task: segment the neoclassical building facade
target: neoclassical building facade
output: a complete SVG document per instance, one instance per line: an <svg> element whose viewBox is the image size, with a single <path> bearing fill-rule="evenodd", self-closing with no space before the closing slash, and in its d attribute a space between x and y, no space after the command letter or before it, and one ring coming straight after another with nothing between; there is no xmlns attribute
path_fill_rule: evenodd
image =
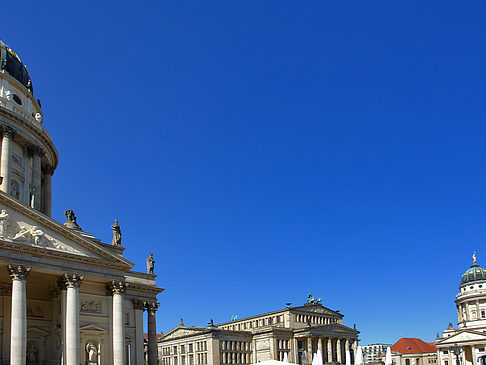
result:
<svg viewBox="0 0 486 365"><path fill-rule="evenodd" d="M348 348L352 354L357 346L359 332L355 329L343 325L343 315L323 306L319 303L308 303L303 306L288 308L216 325L210 323L205 327L187 327L182 324L161 337L158 344L159 352L159 363L163 365L206 365L251 364L268 360L283 360L286 353L290 362L303 365L312 363L312 356L317 350L321 350L324 363L345 364L345 354Z"/></svg>
<svg viewBox="0 0 486 365"><path fill-rule="evenodd" d="M447 329L443 332L442 336L437 335L436 345L437 351L438 365L455 365L458 361L462 365L485 365L486 351L486 269L477 265L475 253L473 256L473 263L469 269L462 275L459 287L459 292L456 296L455 301L457 312L458 324L456 328L450 323ZM458 352L457 357L454 351L454 346Z"/></svg>
<svg viewBox="0 0 486 365"><path fill-rule="evenodd" d="M113 226L114 238L111 244L102 242L78 226L73 210L66 210L66 222L61 223L51 219L51 179L58 163L58 154L50 136L44 128L41 106L34 96L32 83L27 69L15 53L0 40L0 130L2 134L0 158L0 363L16 365L33 364L96 365L105 364L109 365L144 364L143 311L147 312L149 365L157 365L156 324L157 294L164 290L156 286L152 260L146 274L131 270L134 265L123 257L124 248L121 241L121 231L116 221Z"/></svg>

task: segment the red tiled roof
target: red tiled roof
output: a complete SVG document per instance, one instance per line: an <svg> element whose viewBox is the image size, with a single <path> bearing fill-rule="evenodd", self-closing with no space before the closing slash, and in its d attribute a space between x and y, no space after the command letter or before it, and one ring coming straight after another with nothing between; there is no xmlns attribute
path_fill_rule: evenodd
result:
<svg viewBox="0 0 486 365"><path fill-rule="evenodd" d="M391 350L397 352L404 354L421 353L436 353L436 348L434 343L427 343L417 338L402 338L397 341L393 346L392 344Z"/></svg>
<svg viewBox="0 0 486 365"><path fill-rule="evenodd" d="M164 334L161 334L157 333L156 336L157 340L161 338L163 335ZM144 340L147 341L148 341L148 334L146 333L144 333Z"/></svg>

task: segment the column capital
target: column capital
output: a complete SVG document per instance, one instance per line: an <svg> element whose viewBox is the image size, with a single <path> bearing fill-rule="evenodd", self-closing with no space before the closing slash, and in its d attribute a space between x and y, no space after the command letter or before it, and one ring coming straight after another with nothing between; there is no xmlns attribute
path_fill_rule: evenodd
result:
<svg viewBox="0 0 486 365"><path fill-rule="evenodd" d="M110 289L112 294L124 294L126 291L127 286L128 288L128 284L122 281L116 281L114 280L110 283L109 288Z"/></svg>
<svg viewBox="0 0 486 365"><path fill-rule="evenodd" d="M142 310L142 312L145 308L144 303L142 300L138 299L133 299L133 305L135 310Z"/></svg>
<svg viewBox="0 0 486 365"><path fill-rule="evenodd" d="M160 304L155 301L145 301L144 303L144 307L145 307L147 311L157 311L158 308Z"/></svg>
<svg viewBox="0 0 486 365"><path fill-rule="evenodd" d="M42 168L42 172L43 170L44 174L50 175L52 176L54 172L54 168L50 165L45 165Z"/></svg>
<svg viewBox="0 0 486 365"><path fill-rule="evenodd" d="M20 265L8 265L7 269L12 280L20 280L25 281L29 275L30 274L31 268Z"/></svg>
<svg viewBox="0 0 486 365"><path fill-rule="evenodd" d="M2 136L4 136L8 138L13 138L13 137L16 132L14 129L8 126L3 125L2 128L1 132Z"/></svg>
<svg viewBox="0 0 486 365"><path fill-rule="evenodd" d="M79 288L82 283L84 276L78 274L72 273L65 273L59 280L59 287L64 290L64 289L69 288Z"/></svg>
<svg viewBox="0 0 486 365"><path fill-rule="evenodd" d="M45 153L44 149L41 147L37 145L33 145L35 146L31 146L31 152L33 156L35 156L42 157Z"/></svg>

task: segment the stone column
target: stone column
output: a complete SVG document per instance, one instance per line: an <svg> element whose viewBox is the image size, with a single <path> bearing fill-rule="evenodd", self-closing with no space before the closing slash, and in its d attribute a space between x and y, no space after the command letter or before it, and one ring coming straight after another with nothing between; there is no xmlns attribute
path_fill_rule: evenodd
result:
<svg viewBox="0 0 486 365"><path fill-rule="evenodd" d="M27 334L27 324L26 301L26 287L25 283L31 269L23 266L18 266L8 265L8 271L12 281L11 316L11 331L10 354L10 365L26 365Z"/></svg>
<svg viewBox="0 0 486 365"><path fill-rule="evenodd" d="M10 181L9 171L10 151L10 144L15 132L11 128L4 126L2 130L2 144L1 149L0 172L3 178L2 182L0 186L0 190L6 193L10 192L9 191Z"/></svg>
<svg viewBox="0 0 486 365"><path fill-rule="evenodd" d="M65 353L66 365L80 365L80 343L79 320L79 296L78 291L84 277L84 276L68 273L70 274L64 274L60 281L60 285L66 288L65 332Z"/></svg>
<svg viewBox="0 0 486 365"><path fill-rule="evenodd" d="M32 149L33 156L32 175L32 186L31 207L37 210L41 210L41 157L45 154L42 148L38 146L34 146Z"/></svg>
<svg viewBox="0 0 486 365"><path fill-rule="evenodd" d="M112 281L110 286L113 296L113 326L112 330L113 346L113 365L125 365L125 329L123 315L123 308L124 294L127 286L124 282L116 281Z"/></svg>
<svg viewBox="0 0 486 365"><path fill-rule="evenodd" d="M312 352L312 337L308 337L307 340L307 344L306 359L306 363L308 364L312 364L313 353Z"/></svg>
<svg viewBox="0 0 486 365"><path fill-rule="evenodd" d="M338 338L336 341L336 349L337 363L342 363L342 355L341 340Z"/></svg>
<svg viewBox="0 0 486 365"><path fill-rule="evenodd" d="M158 355L157 351L156 324L156 312L159 306L159 304L155 301L151 302L145 302L145 307L147 311L148 317L148 365L157 365L157 361Z"/></svg>
<svg viewBox="0 0 486 365"><path fill-rule="evenodd" d="M299 360L298 355L299 351L298 346L298 339L294 337L292 340L292 347L293 355L292 357L293 361L291 361L289 358L289 362L294 362L292 363L299 364Z"/></svg>
<svg viewBox="0 0 486 365"><path fill-rule="evenodd" d="M317 345L318 351L320 351L323 361L324 361L323 346L322 342L322 338L318 337L317 342L318 340ZM321 365L320 363L319 365Z"/></svg>
<svg viewBox="0 0 486 365"><path fill-rule="evenodd" d="M144 354L143 331L143 317L144 303L140 300L134 300L133 303L135 314L136 333L135 346L136 360L136 364L144 364Z"/></svg>
<svg viewBox="0 0 486 365"><path fill-rule="evenodd" d="M330 338L329 337L327 343L328 359L328 363L332 363L333 361L333 356L332 343L332 339Z"/></svg>
<svg viewBox="0 0 486 365"><path fill-rule="evenodd" d="M43 211L47 216L51 217L52 213L52 176L54 172L54 170L52 166L45 166L43 170L44 175L43 198Z"/></svg>
<svg viewBox="0 0 486 365"><path fill-rule="evenodd" d="M344 364L346 361L346 356L348 356L348 352L350 351L350 341L349 339L345 339L345 352L344 357L345 355L345 359Z"/></svg>

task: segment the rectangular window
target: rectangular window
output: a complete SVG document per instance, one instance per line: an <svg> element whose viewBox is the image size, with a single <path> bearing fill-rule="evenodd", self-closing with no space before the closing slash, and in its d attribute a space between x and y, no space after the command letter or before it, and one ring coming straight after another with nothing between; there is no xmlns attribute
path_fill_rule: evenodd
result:
<svg viewBox="0 0 486 365"><path fill-rule="evenodd" d="M181 354L185 354L185 345L181 345L180 348L180 352ZM182 365L184 365L183 363Z"/></svg>
<svg viewBox="0 0 486 365"><path fill-rule="evenodd" d="M190 355L189 356L189 365L194 365L194 359L192 354Z"/></svg>
<svg viewBox="0 0 486 365"><path fill-rule="evenodd" d="M188 352L191 353L193 352L193 344L192 343L188 345Z"/></svg>
<svg viewBox="0 0 486 365"><path fill-rule="evenodd" d="M185 356L181 356L181 365L186 365L185 360Z"/></svg>
<svg viewBox="0 0 486 365"><path fill-rule="evenodd" d="M173 361L174 359L173 364L174 365L178 365L178 359L176 355L174 358L173 356Z"/></svg>

